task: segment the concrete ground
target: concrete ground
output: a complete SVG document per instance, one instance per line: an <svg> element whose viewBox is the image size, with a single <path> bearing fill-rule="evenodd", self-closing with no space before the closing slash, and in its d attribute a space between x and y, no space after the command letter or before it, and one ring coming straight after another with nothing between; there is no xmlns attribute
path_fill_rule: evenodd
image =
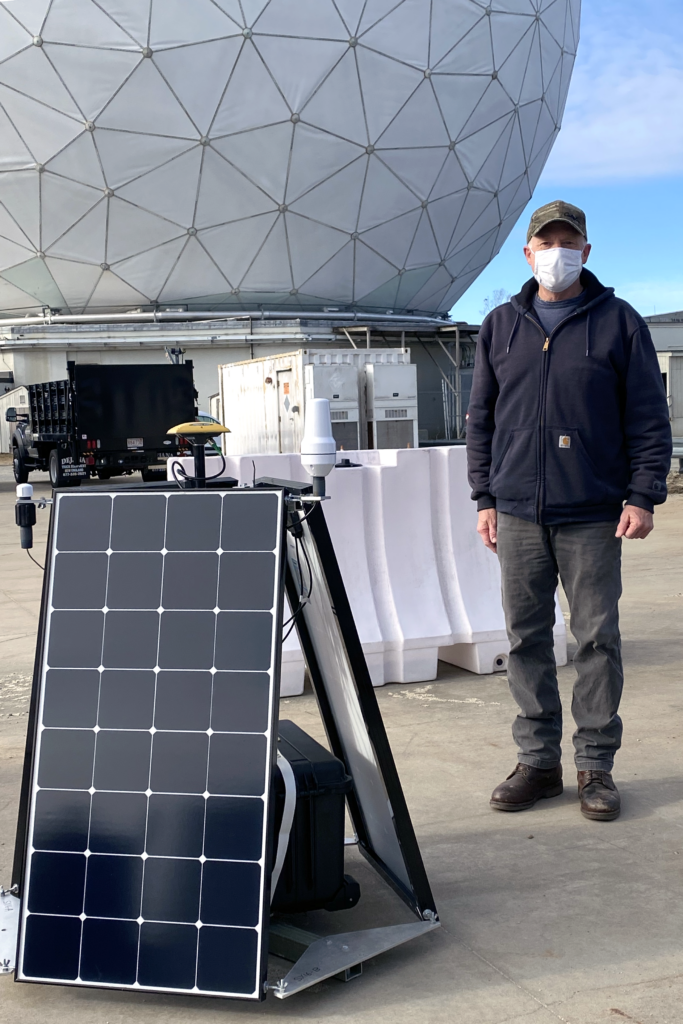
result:
<svg viewBox="0 0 683 1024"><path fill-rule="evenodd" d="M480 677L444 665L435 683L385 686L378 695L443 925L440 930L371 961L362 977L345 986L331 979L283 1003L270 996L264 1004L15 984L11 977L0 977L0 1021L15 1024L175 1024L205 1024L263 1016L303 1022L422 1024L609 1024L681 1024L683 1020L683 761L681 757L681 627L683 623L683 495L676 495L656 514L656 531L647 541L624 544L625 580L622 620L627 683L622 707L626 740L614 773L625 803L622 817L614 823L588 822L579 813L571 756L571 720L568 712L564 795L524 813L505 816L488 808L490 791L515 765L509 726L515 711L503 675ZM0 467L0 882L9 881L42 572L19 550L9 467ZM347 869L360 880L364 896L355 912L309 914L304 923L321 933L411 920L401 905L353 851ZM320 738L322 732L313 695L283 701L282 713ZM35 554L41 560L48 513L40 511ZM562 692L569 708L573 669L560 670ZM273 961L273 974L283 974L283 961Z"/></svg>

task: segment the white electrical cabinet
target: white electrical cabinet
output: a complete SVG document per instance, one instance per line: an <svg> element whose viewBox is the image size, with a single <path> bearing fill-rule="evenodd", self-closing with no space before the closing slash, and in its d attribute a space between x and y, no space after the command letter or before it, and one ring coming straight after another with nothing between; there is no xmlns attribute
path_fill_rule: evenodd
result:
<svg viewBox="0 0 683 1024"><path fill-rule="evenodd" d="M412 364L368 364L364 367L365 383L365 400L367 423L368 447L382 449L419 448L417 390L417 375L416 366Z"/></svg>
<svg viewBox="0 0 683 1024"><path fill-rule="evenodd" d="M337 445L337 450L356 450L361 447L360 428L359 375L357 367L342 362L324 365L309 364L304 366L304 387L305 403L314 398L324 398L329 399L332 433Z"/></svg>
<svg viewBox="0 0 683 1024"><path fill-rule="evenodd" d="M405 429L388 433L381 427L378 435L368 430L368 415L366 411L367 368L380 371L378 379L385 390L395 378L385 378L389 382L385 387L383 370L407 371L411 380L415 380L415 367L410 366L410 351L393 349L303 349L293 352L219 366L219 401L211 406L211 413L232 432L222 436L225 455L291 453L299 451L303 434L306 402L313 398L329 399L333 434L339 450L353 451L377 446L369 435L378 436L388 442L396 435L402 437ZM382 442L381 447L416 447L416 425L409 441L396 445ZM408 378L399 372L402 402ZM384 417L383 400L379 397L381 419L389 423L391 416ZM415 411L408 414L416 419L416 387L413 387Z"/></svg>

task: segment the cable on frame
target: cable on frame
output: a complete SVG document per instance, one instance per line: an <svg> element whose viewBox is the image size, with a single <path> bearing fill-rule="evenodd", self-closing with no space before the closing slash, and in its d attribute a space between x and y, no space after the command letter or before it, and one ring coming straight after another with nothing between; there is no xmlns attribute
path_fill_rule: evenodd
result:
<svg viewBox="0 0 683 1024"><path fill-rule="evenodd" d="M290 635L296 624L296 620L311 597L313 585L313 577L311 564L302 535L301 537L294 535L297 568L300 582L300 590L299 605L288 620L283 625L283 629L289 626L287 633L282 638L283 643ZM304 574L302 570L301 550L308 570L308 586L306 586ZM314 509L297 521L297 525L303 523Z"/></svg>
<svg viewBox="0 0 683 1024"><path fill-rule="evenodd" d="M174 480L181 489L185 489L181 480L189 480L194 478L189 476L181 463L173 461L171 465ZM222 461L222 465L219 472L209 477L205 476L203 481L208 482L220 478L225 472L227 463L224 454L212 440L210 445L220 456ZM179 473L181 479L177 478Z"/></svg>
<svg viewBox="0 0 683 1024"><path fill-rule="evenodd" d="M28 549L26 549L27 551L28 556L35 565L44 572L45 570L44 566L41 566L39 562L33 557Z"/></svg>

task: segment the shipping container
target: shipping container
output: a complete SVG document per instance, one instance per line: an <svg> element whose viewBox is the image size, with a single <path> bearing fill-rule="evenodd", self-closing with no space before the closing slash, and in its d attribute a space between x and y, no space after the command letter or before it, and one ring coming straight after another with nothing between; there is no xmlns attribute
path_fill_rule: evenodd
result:
<svg viewBox="0 0 683 1024"><path fill-rule="evenodd" d="M410 350L388 349L302 349L289 353L219 366L220 400L213 414L232 431L222 437L226 455L299 452L303 435L306 402L312 398L327 398L330 402L332 429L339 450L356 450L375 445L374 435L369 438L366 404L366 367L406 368L412 380L416 380L414 368L410 367ZM414 418L411 410L411 423L417 421L416 388L414 386ZM410 446L417 446L416 426L410 438Z"/></svg>

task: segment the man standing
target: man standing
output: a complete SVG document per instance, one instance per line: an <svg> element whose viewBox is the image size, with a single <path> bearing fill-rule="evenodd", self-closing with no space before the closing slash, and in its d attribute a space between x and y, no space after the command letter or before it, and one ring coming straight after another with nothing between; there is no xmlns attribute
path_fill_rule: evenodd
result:
<svg viewBox="0 0 683 1024"><path fill-rule="evenodd" d="M486 546L499 555L503 600L510 646L508 681L519 711L512 730L519 749L517 768L492 793L492 808L517 812L562 792L561 746L562 714L553 649L554 599L559 575L571 609L571 630L578 643L572 713L577 727L573 737L582 814L593 820L613 820L620 812L620 797L611 775L614 757L621 744L622 726L618 711L623 684L618 612L621 589L621 538L645 538L653 528L653 508L665 500L672 445L666 398L656 354L646 324L636 311L583 267L590 253L583 210L559 200L538 209L532 216L524 252L534 275L516 296L490 313L480 331L468 416L467 443L469 477L479 512L478 530Z"/></svg>

